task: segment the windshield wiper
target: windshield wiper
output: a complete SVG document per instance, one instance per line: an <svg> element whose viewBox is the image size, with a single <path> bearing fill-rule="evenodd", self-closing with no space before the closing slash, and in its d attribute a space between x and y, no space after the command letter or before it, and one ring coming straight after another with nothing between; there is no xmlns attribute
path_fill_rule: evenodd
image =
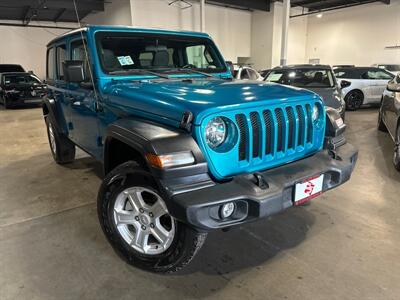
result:
<svg viewBox="0 0 400 300"><path fill-rule="evenodd" d="M192 69L193 68L175 68L177 69L172 69L169 71L177 71L189 73L194 73L203 75L207 77L212 77L219 78L211 74L204 72Z"/></svg>
<svg viewBox="0 0 400 300"><path fill-rule="evenodd" d="M110 75L127 74L138 74L145 75L143 74L153 75L158 77L167 79L171 79L169 76L161 74L160 73L144 69L129 69L125 70L121 70L109 72Z"/></svg>

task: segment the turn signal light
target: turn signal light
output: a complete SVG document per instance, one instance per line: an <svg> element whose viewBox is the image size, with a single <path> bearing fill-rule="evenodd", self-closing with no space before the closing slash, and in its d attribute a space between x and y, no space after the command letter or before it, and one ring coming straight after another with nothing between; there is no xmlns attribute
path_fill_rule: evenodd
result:
<svg viewBox="0 0 400 300"><path fill-rule="evenodd" d="M158 155L150 153L146 154L146 157L149 163L153 166L162 169L174 167L178 166L189 165L193 164L195 161L194 157L192 153L188 151L189 152L183 152L173 153L162 155Z"/></svg>

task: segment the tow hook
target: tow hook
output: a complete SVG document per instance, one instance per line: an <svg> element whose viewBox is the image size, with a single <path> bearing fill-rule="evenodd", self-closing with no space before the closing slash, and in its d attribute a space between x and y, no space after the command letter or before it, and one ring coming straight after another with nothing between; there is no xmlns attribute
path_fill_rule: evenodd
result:
<svg viewBox="0 0 400 300"><path fill-rule="evenodd" d="M269 188L269 185L262 174L258 172L257 172L253 174L253 175L256 180L255 184L261 189L264 190Z"/></svg>
<svg viewBox="0 0 400 300"><path fill-rule="evenodd" d="M330 157L336 160L342 161L342 158L337 154L336 150L328 150L328 153Z"/></svg>

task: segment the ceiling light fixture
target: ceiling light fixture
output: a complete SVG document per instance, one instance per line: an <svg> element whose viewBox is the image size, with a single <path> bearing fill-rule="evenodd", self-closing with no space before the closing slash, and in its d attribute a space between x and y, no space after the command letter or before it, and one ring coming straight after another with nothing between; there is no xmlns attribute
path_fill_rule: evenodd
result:
<svg viewBox="0 0 400 300"><path fill-rule="evenodd" d="M315 16L318 18L322 18L323 17L323 13L319 13Z"/></svg>

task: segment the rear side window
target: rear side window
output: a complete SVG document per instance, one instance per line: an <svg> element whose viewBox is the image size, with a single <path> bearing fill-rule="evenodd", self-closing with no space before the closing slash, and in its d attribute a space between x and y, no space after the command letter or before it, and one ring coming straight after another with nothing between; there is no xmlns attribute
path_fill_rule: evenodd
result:
<svg viewBox="0 0 400 300"><path fill-rule="evenodd" d="M55 48L51 47L53 48L49 48L47 52L47 78L52 80L56 79L56 75L55 56Z"/></svg>
<svg viewBox="0 0 400 300"><path fill-rule="evenodd" d="M370 70L368 71L362 75L362 79L381 80L390 80L394 77L384 71L378 70Z"/></svg>
<svg viewBox="0 0 400 300"><path fill-rule="evenodd" d="M66 58L66 47L65 45L61 45L56 47L57 65L57 78L60 80L64 80L64 76L63 63L65 62Z"/></svg>
<svg viewBox="0 0 400 300"><path fill-rule="evenodd" d="M342 69L334 69L334 73L336 78L355 79L362 79L362 77L361 76L364 71L363 71L359 69L349 68L346 68Z"/></svg>

